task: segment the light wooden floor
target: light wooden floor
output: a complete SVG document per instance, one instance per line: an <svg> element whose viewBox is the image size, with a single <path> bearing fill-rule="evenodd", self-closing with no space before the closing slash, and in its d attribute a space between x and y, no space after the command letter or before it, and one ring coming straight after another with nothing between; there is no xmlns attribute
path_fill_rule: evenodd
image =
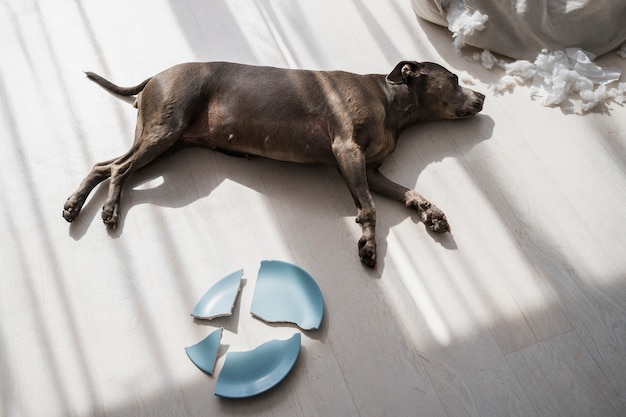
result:
<svg viewBox="0 0 626 417"><path fill-rule="evenodd" d="M502 75L454 52L447 31L416 20L407 1L347 0L290 1L114 0L4 0L0 5L0 253L0 415L5 416L246 416L626 416L626 108L613 104L581 117L556 108L545 108L529 98L526 87L495 97L488 86ZM442 63L488 96L483 114L473 120L427 124L407 131L383 170L393 179L418 189L448 213L454 234L441 237L428 233L415 215L397 203L377 197L380 263L376 272L362 268L355 253L359 230L351 197L335 169L232 158L207 151L184 151L134 176L124 193L121 230L107 233L99 218L105 190L98 187L77 222L69 226L61 217L62 204L95 162L123 154L131 142L136 110L86 80L81 71L96 71L123 85L131 85L175 63L194 60L222 60L289 67L386 73L402 58ZM269 326L250 317L249 310L259 264L262 259L280 259L298 264L317 278L327 306L322 330L303 333L303 349L294 370L279 386L263 395L241 401L222 400L212 395L216 379L202 374L187 358L183 347L196 343L216 327L225 327L217 370L221 369L226 351L247 350L273 338L286 338L298 330L292 327ZM188 315L196 301L213 282L239 268L244 268L246 282L232 317L209 323L196 322ZM626 62L614 54L601 61L626 70Z"/></svg>

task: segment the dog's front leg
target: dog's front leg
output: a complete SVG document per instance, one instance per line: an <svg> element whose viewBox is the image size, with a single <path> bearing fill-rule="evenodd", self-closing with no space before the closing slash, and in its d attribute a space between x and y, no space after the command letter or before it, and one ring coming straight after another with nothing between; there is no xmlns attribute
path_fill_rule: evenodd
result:
<svg viewBox="0 0 626 417"><path fill-rule="evenodd" d="M404 203L408 208L415 208L418 212L424 224L431 230L435 232L441 233L450 231L450 227L445 215L440 209L426 199L417 191L398 185L381 174L378 168L367 168L367 179L371 190L377 193Z"/></svg>
<svg viewBox="0 0 626 417"><path fill-rule="evenodd" d="M338 138L333 145L333 151L337 160L340 171L349 188L354 200L357 210L356 222L360 224L362 228L362 235L358 243L358 250L361 261L365 265L372 268L376 266L376 245L375 236L376 214L372 196L369 190L367 182L365 156L359 146L355 143L351 141L346 143Z"/></svg>

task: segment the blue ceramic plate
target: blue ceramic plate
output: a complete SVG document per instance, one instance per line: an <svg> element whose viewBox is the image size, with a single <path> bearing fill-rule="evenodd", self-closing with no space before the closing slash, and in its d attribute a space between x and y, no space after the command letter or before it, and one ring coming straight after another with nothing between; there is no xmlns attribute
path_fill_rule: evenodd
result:
<svg viewBox="0 0 626 417"><path fill-rule="evenodd" d="M290 372L296 361L300 351L301 337L300 333L296 333L288 340L271 340L250 351L244 352L233 352L227 353L224 365L219 374L215 388L215 394L222 397L233 398L241 398L253 396L264 392L275 386Z"/></svg>
<svg viewBox="0 0 626 417"><path fill-rule="evenodd" d="M212 319L218 317L231 315L234 304L241 285L241 278L243 274L243 268L221 279L211 287L207 291L194 307L191 315L197 318L204 319Z"/></svg>
<svg viewBox="0 0 626 417"><path fill-rule="evenodd" d="M200 369L209 375L213 374L218 351L222 335L222 330L221 328L214 331L208 336L200 342L192 346L184 348L190 360Z"/></svg>
<svg viewBox="0 0 626 417"><path fill-rule="evenodd" d="M304 330L318 329L323 318L324 306L321 290L315 281L307 272L292 264L279 261L262 261L255 288L251 309L253 315L267 322L287 322L294 323Z"/></svg>

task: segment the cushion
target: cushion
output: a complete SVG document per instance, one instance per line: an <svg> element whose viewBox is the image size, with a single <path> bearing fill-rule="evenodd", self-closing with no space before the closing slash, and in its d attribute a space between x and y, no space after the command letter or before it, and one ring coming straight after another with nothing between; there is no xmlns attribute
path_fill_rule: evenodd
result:
<svg viewBox="0 0 626 417"><path fill-rule="evenodd" d="M600 56L621 46L626 40L626 0L411 0L413 9L418 16L433 23L447 27L454 33L456 46L461 47L463 43L518 59L534 59L542 49L555 50L563 50L569 47L578 47Z"/></svg>

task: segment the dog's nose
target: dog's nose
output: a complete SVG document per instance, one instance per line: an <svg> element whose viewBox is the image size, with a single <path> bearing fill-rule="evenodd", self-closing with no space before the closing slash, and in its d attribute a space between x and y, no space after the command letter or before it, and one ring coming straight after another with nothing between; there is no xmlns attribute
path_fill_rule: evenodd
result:
<svg viewBox="0 0 626 417"><path fill-rule="evenodd" d="M485 95L481 93L477 92L476 93L477 98L473 101L472 106L475 109L479 112L482 110L484 101L485 99Z"/></svg>
<svg viewBox="0 0 626 417"><path fill-rule="evenodd" d="M461 108L456 111L456 116L459 118L463 118L473 116L482 111L483 107L483 103L485 98L484 94L471 90L466 91L466 100L464 104Z"/></svg>
<svg viewBox="0 0 626 417"><path fill-rule="evenodd" d="M476 98L474 102L477 103L483 103L485 99L485 95L479 92L474 92Z"/></svg>

